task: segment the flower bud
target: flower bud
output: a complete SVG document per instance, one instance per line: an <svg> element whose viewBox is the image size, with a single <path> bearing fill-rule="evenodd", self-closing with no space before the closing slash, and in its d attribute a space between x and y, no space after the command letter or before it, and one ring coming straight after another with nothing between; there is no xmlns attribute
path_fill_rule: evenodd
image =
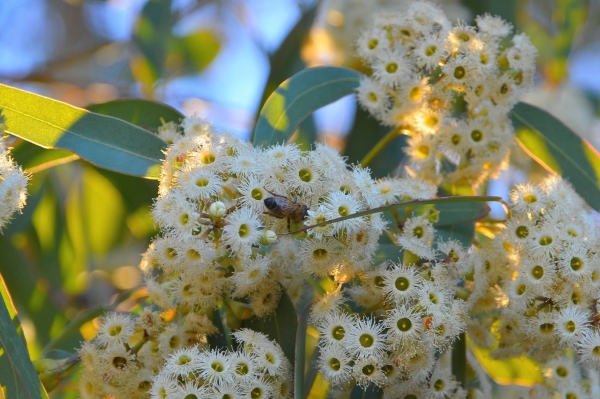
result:
<svg viewBox="0 0 600 399"><path fill-rule="evenodd" d="M260 239L260 244L265 245L269 245L275 243L277 240L277 235L274 231L270 230L265 230L262 235Z"/></svg>
<svg viewBox="0 0 600 399"><path fill-rule="evenodd" d="M225 215L226 211L226 207L224 203L220 201L216 201L210 205L208 213L212 218L216 218L217 219L221 218Z"/></svg>

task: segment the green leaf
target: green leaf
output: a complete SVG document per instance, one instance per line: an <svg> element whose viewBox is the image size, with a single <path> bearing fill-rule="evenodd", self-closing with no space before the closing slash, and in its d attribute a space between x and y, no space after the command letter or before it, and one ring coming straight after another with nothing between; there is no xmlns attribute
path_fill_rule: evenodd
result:
<svg viewBox="0 0 600 399"><path fill-rule="evenodd" d="M377 387L369 386L366 390L358 386L355 386L352 390L350 395L350 399L378 399L382 398L383 391Z"/></svg>
<svg viewBox="0 0 600 399"><path fill-rule="evenodd" d="M213 324L217 329L219 331L215 333L208 336L207 339L211 349L225 349L230 347L230 342L228 342L226 334L230 333L229 329L226 329L222 321L220 309L214 309L212 315L211 319Z"/></svg>
<svg viewBox="0 0 600 399"><path fill-rule="evenodd" d="M471 222L472 223L458 223L453 225L445 226L435 227L436 233L436 238L441 240L447 241L451 239L460 241L464 248L469 248L473 241L475 234L475 224ZM437 248L437 241L435 245Z"/></svg>
<svg viewBox="0 0 600 399"><path fill-rule="evenodd" d="M4 85L0 85L0 106L7 121L7 132L45 148L65 149L74 152L82 158L99 167L130 175L154 179L158 179L163 151L166 147L166 143L150 132L119 119L94 113L45 97Z"/></svg>
<svg viewBox="0 0 600 399"><path fill-rule="evenodd" d="M529 155L548 171L558 174L570 182L579 195L594 209L600 210L600 154L586 141L578 136L560 121L545 111L529 104L519 102L512 110L511 115L518 142Z"/></svg>
<svg viewBox="0 0 600 399"><path fill-rule="evenodd" d="M348 157L348 163L354 163L359 162L364 159L365 155L390 131L390 127L381 125L378 121L367 112L359 108L356 112L355 117L354 124L346 140L346 146L344 150L344 155ZM393 170L396 169L405 156L402 150L406 143L407 135L398 135L393 141L388 144L368 166L371 170L374 177L384 177L390 175Z"/></svg>
<svg viewBox="0 0 600 399"><path fill-rule="evenodd" d="M451 364L452 372L457 380L460 384L462 388L466 389L466 382L467 384L466 375L467 360L466 355L467 347L466 336L466 332L461 332L458 339L454 341L452 348L451 356Z"/></svg>
<svg viewBox="0 0 600 399"><path fill-rule="evenodd" d="M373 260L373 264L378 264L383 262L389 260L396 262L400 259L400 255L401 249L400 247L394 244L379 244L376 254Z"/></svg>
<svg viewBox="0 0 600 399"><path fill-rule="evenodd" d="M94 104L87 107L89 111L118 118L138 126L155 132L162 125L161 118L166 122L173 121L177 124L185 116L171 106L159 102L140 99L120 99L104 103Z"/></svg>
<svg viewBox="0 0 600 399"><path fill-rule="evenodd" d="M285 81L270 95L260 113L254 133L253 146L266 146L286 142L302 121L314 111L347 95L352 94L359 84L362 74L351 69L336 67L318 67L303 70Z"/></svg>
<svg viewBox="0 0 600 399"><path fill-rule="evenodd" d="M436 237L445 241L452 239L460 241L463 246L467 248L471 246L475 233L475 221L485 217L490 211L489 206L485 203L449 203L445 204L436 204L435 209L440 212L438 221L434 225L436 232Z"/></svg>
<svg viewBox="0 0 600 399"><path fill-rule="evenodd" d="M38 173L39 171L47 169L51 166L62 164L79 159L79 157L70 151L57 149L45 149L26 141L22 140L12 149L11 153L18 165L21 165L24 170L30 173Z"/></svg>
<svg viewBox="0 0 600 399"><path fill-rule="evenodd" d="M283 292L276 310L274 314L267 318L263 319L259 318L255 318L244 323L244 327L266 334L271 340L275 340L281 347L291 364L294 364L295 355L296 335L298 324L298 320L294 306L288 295Z"/></svg>
<svg viewBox="0 0 600 399"><path fill-rule="evenodd" d="M171 16L172 0L152 0L147 2L144 6L134 29L133 41L138 47L147 62L152 81L158 80L165 72L165 63L168 53L168 45L172 38L171 29L171 24L172 20Z"/></svg>
<svg viewBox="0 0 600 399"><path fill-rule="evenodd" d="M17 313L13 305L3 279L0 277L0 292L3 300L0 306L0 371L0 397L13 398L49 398L43 388L31 361L25 345L22 339L17 332L20 328L20 324L17 317Z"/></svg>
<svg viewBox="0 0 600 399"><path fill-rule="evenodd" d="M310 303L305 306L300 315L298 327L296 333L294 369L295 374L294 379L294 397L297 399L305 399L304 388L304 376L306 357L306 336L308 324L308 319L310 315L311 304Z"/></svg>
<svg viewBox="0 0 600 399"><path fill-rule="evenodd" d="M301 122L298 128L294 134L291 139L292 142L298 145L300 149L305 151L310 150L317 139L317 130L314 119L311 114Z"/></svg>
<svg viewBox="0 0 600 399"><path fill-rule="evenodd" d="M197 72L201 71L211 63L218 54L220 47L219 37L213 31L207 30L200 30L180 38L176 38L174 41L182 47L182 51L187 63L190 64L190 72Z"/></svg>

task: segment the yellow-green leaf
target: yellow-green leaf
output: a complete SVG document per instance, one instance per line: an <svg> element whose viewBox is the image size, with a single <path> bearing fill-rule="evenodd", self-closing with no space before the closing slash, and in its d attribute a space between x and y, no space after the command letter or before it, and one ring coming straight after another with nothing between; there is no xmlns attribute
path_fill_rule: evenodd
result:
<svg viewBox="0 0 600 399"><path fill-rule="evenodd" d="M178 123L185 116L174 108L166 104L154 101L139 99L119 99L103 103L91 105L85 108L93 112L118 118L143 128L155 131L162 125L161 118L165 122L172 122Z"/></svg>
<svg viewBox="0 0 600 399"><path fill-rule="evenodd" d="M45 148L65 149L73 152L82 158L99 167L130 175L154 179L158 179L163 151L166 147L166 143L148 131L119 119L94 113L65 103L5 85L0 85L0 106L6 119L7 132Z"/></svg>
<svg viewBox="0 0 600 399"><path fill-rule="evenodd" d="M545 111L532 105L524 103L518 103L512 111L511 115L518 142L529 155L548 171L558 174L570 182L579 195L591 206L596 210L600 210L600 154L585 140L578 136L560 121Z"/></svg>
<svg viewBox="0 0 600 399"><path fill-rule="evenodd" d="M281 143L285 143L303 120L314 111L347 95L352 94L359 84L362 74L351 69L336 67L318 67L306 69L296 74L285 81L270 95L260 113L254 132L253 142L254 146L266 146Z"/></svg>
<svg viewBox="0 0 600 399"><path fill-rule="evenodd" d="M17 332L21 327L17 318L17 314L3 279L0 277L0 293L2 297L2 301L0 304L0 398L4 394L6 398L32 399L37 398L48 398L46 393L40 382L23 341Z"/></svg>

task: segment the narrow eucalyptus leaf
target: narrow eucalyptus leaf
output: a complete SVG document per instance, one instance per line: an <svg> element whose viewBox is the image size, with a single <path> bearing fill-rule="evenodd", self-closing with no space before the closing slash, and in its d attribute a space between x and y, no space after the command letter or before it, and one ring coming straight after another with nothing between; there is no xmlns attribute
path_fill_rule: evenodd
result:
<svg viewBox="0 0 600 399"><path fill-rule="evenodd" d="M518 103L511 112L511 116L518 142L527 153L542 166L549 171L560 175L570 182L579 195L591 206L596 210L600 210L600 154L585 140L577 135L560 121L545 111L532 105L524 103Z"/></svg>
<svg viewBox="0 0 600 399"><path fill-rule="evenodd" d="M351 69L327 66L305 69L286 80L270 95L260 113L254 132L253 146L266 146L285 143L303 120L314 111L347 95L352 94L359 84L362 74Z"/></svg>
<svg viewBox="0 0 600 399"><path fill-rule="evenodd" d="M155 131L162 125L161 118L165 122L173 121L178 124L184 115L171 106L159 102L141 99L119 99L103 103L95 104L86 107L89 111L104 115L115 117L148 130Z"/></svg>
<svg viewBox="0 0 600 399"><path fill-rule="evenodd" d="M48 398L31 361L21 333L16 332L21 329L17 314L3 279L0 277L0 292L2 299L0 305L0 397L13 398L28 398L26 399Z"/></svg>
<svg viewBox="0 0 600 399"><path fill-rule="evenodd" d="M6 119L7 132L44 148L65 149L73 152L96 166L121 173L145 178L158 179L163 151L168 144L146 130L119 119L90 112L59 101L8 86L0 84L0 106Z"/></svg>

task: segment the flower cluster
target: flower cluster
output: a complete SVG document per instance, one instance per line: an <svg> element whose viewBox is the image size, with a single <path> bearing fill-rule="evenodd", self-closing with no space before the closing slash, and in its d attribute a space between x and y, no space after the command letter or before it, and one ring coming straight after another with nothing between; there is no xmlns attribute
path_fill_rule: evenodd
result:
<svg viewBox="0 0 600 399"><path fill-rule="evenodd" d="M156 238L145 255L141 267L145 271L149 295L154 302L165 309L180 306L213 308L222 297L246 301L255 315L263 316L272 312L277 305L282 285L296 303L300 298L304 282L301 272L321 277L333 274L339 281L346 281L370 268L382 232L386 225L379 213L313 228L302 234L287 235L291 231L403 199L429 198L436 193L436 187L417 179L388 178L377 181L371 178L369 171L358 166L348 168L344 159L332 148L317 144L314 150L302 151L293 145L278 145L264 149L255 148L227 133L218 134L212 127L199 119L187 118L181 123L182 135L175 124L165 125L160 132L161 136L169 136L172 142L163 165L160 192L152 213L161 230L161 236ZM269 201L271 208L266 207L265 200Z"/></svg>
<svg viewBox="0 0 600 399"><path fill-rule="evenodd" d="M531 399L559 398L591 398L596 397L600 387L600 376L597 370L587 368L582 376L582 369L576 364L575 359L566 352L561 357L561 351L555 351L555 358L545 363L542 368L544 380L543 384L537 384L530 393Z"/></svg>
<svg viewBox="0 0 600 399"><path fill-rule="evenodd" d="M97 336L93 341L83 343L79 352L83 371L80 380L80 393L82 398L94 399L111 395L118 398L147 399L158 370L163 366L164 358L183 348L201 348L206 346L206 335L214 333L216 330L211 321L205 315L190 312L177 320L164 320L165 315L147 307L138 315L127 313L109 313L101 318Z"/></svg>
<svg viewBox="0 0 600 399"><path fill-rule="evenodd" d="M311 30L309 43L303 47L302 55L305 61L311 66L325 64L342 65L361 70L361 62L356 56L354 49L354 43L361 33L376 15L384 13L392 13L404 11L415 0L372 0L367 2L360 0L331 0L321 3L313 26ZM439 3L451 20L462 19L468 19L470 15L468 9L457 0L440 0Z"/></svg>
<svg viewBox="0 0 600 399"><path fill-rule="evenodd" d="M21 210L25 205L27 193L26 189L27 183L27 177L22 170L13 160L10 156L8 148L4 144L1 137L4 133L5 129L4 119L0 112L0 230L8 221L14 212Z"/></svg>
<svg viewBox="0 0 600 399"><path fill-rule="evenodd" d="M506 163L513 132L508 113L521 95L530 87L534 70L536 50L525 34L514 35L509 43L508 37L512 29L511 25L497 17L486 15L476 18L477 28L460 23L454 28L439 7L425 2L414 3L403 13L381 15L377 18L375 26L365 31L357 42L357 52L373 71L372 76L363 80L357 90L358 100L363 107L385 124L395 126L410 137L406 152L409 158L411 172L428 180L475 184L494 174Z"/></svg>
<svg viewBox="0 0 600 399"><path fill-rule="evenodd" d="M553 354L555 348L569 348L579 353L582 363L600 369L600 358L595 352L600 343L600 335L596 325L596 303L600 286L600 241L595 220L589 208L567 183L558 178L550 178L539 186L530 184L517 186L511 193L511 217L502 238L509 262L506 273L501 282L502 292L506 299L506 305L503 309L507 319L513 319L509 334L500 334L501 350L509 352L527 347L531 355L543 361Z"/></svg>
<svg viewBox="0 0 600 399"><path fill-rule="evenodd" d="M184 348L174 352L167 358L163 368L156 378L150 392L150 399L190 398L249 398L264 399L268 398L287 399L293 397L291 364L277 343L268 339L265 335L248 329L241 329L232 334L241 347L238 351L200 350L196 347Z"/></svg>
<svg viewBox="0 0 600 399"><path fill-rule="evenodd" d="M539 362L546 371L543 385L538 385L532 392L533 398L558 397L588 397L589 391L583 388L587 385L598 388L600 364L597 349L600 345L600 332L597 326L596 302L599 296L600 256L596 221L592 211L567 183L559 178L553 176L539 185L519 184L511 193L510 216L505 226L501 226L492 240L468 254L467 268L463 270L464 288L468 294L469 317L467 332L476 345L491 349L491 356L502 359L526 354ZM589 379L582 384L582 371Z"/></svg>
<svg viewBox="0 0 600 399"><path fill-rule="evenodd" d="M459 242L440 243L438 250L447 250L451 246L457 255L455 260L443 260L448 255L438 251L439 260L414 265L393 264L386 262L364 274L358 283L329 294L314 306L312 314L313 321L319 331L321 352L319 368L325 379L335 386L350 386L352 381L364 387L372 384L383 387L385 396L394 397L407 386L406 382L411 381L411 390L419 389L422 394L436 389L429 378L432 373L445 381L445 393L454 392L458 387L448 367L442 367L439 358L465 328L467 307L464 301L456 297L459 289L455 262L459 262L458 257L465 252ZM377 310L370 318L359 317L354 313L347 313L345 292L355 304Z"/></svg>

